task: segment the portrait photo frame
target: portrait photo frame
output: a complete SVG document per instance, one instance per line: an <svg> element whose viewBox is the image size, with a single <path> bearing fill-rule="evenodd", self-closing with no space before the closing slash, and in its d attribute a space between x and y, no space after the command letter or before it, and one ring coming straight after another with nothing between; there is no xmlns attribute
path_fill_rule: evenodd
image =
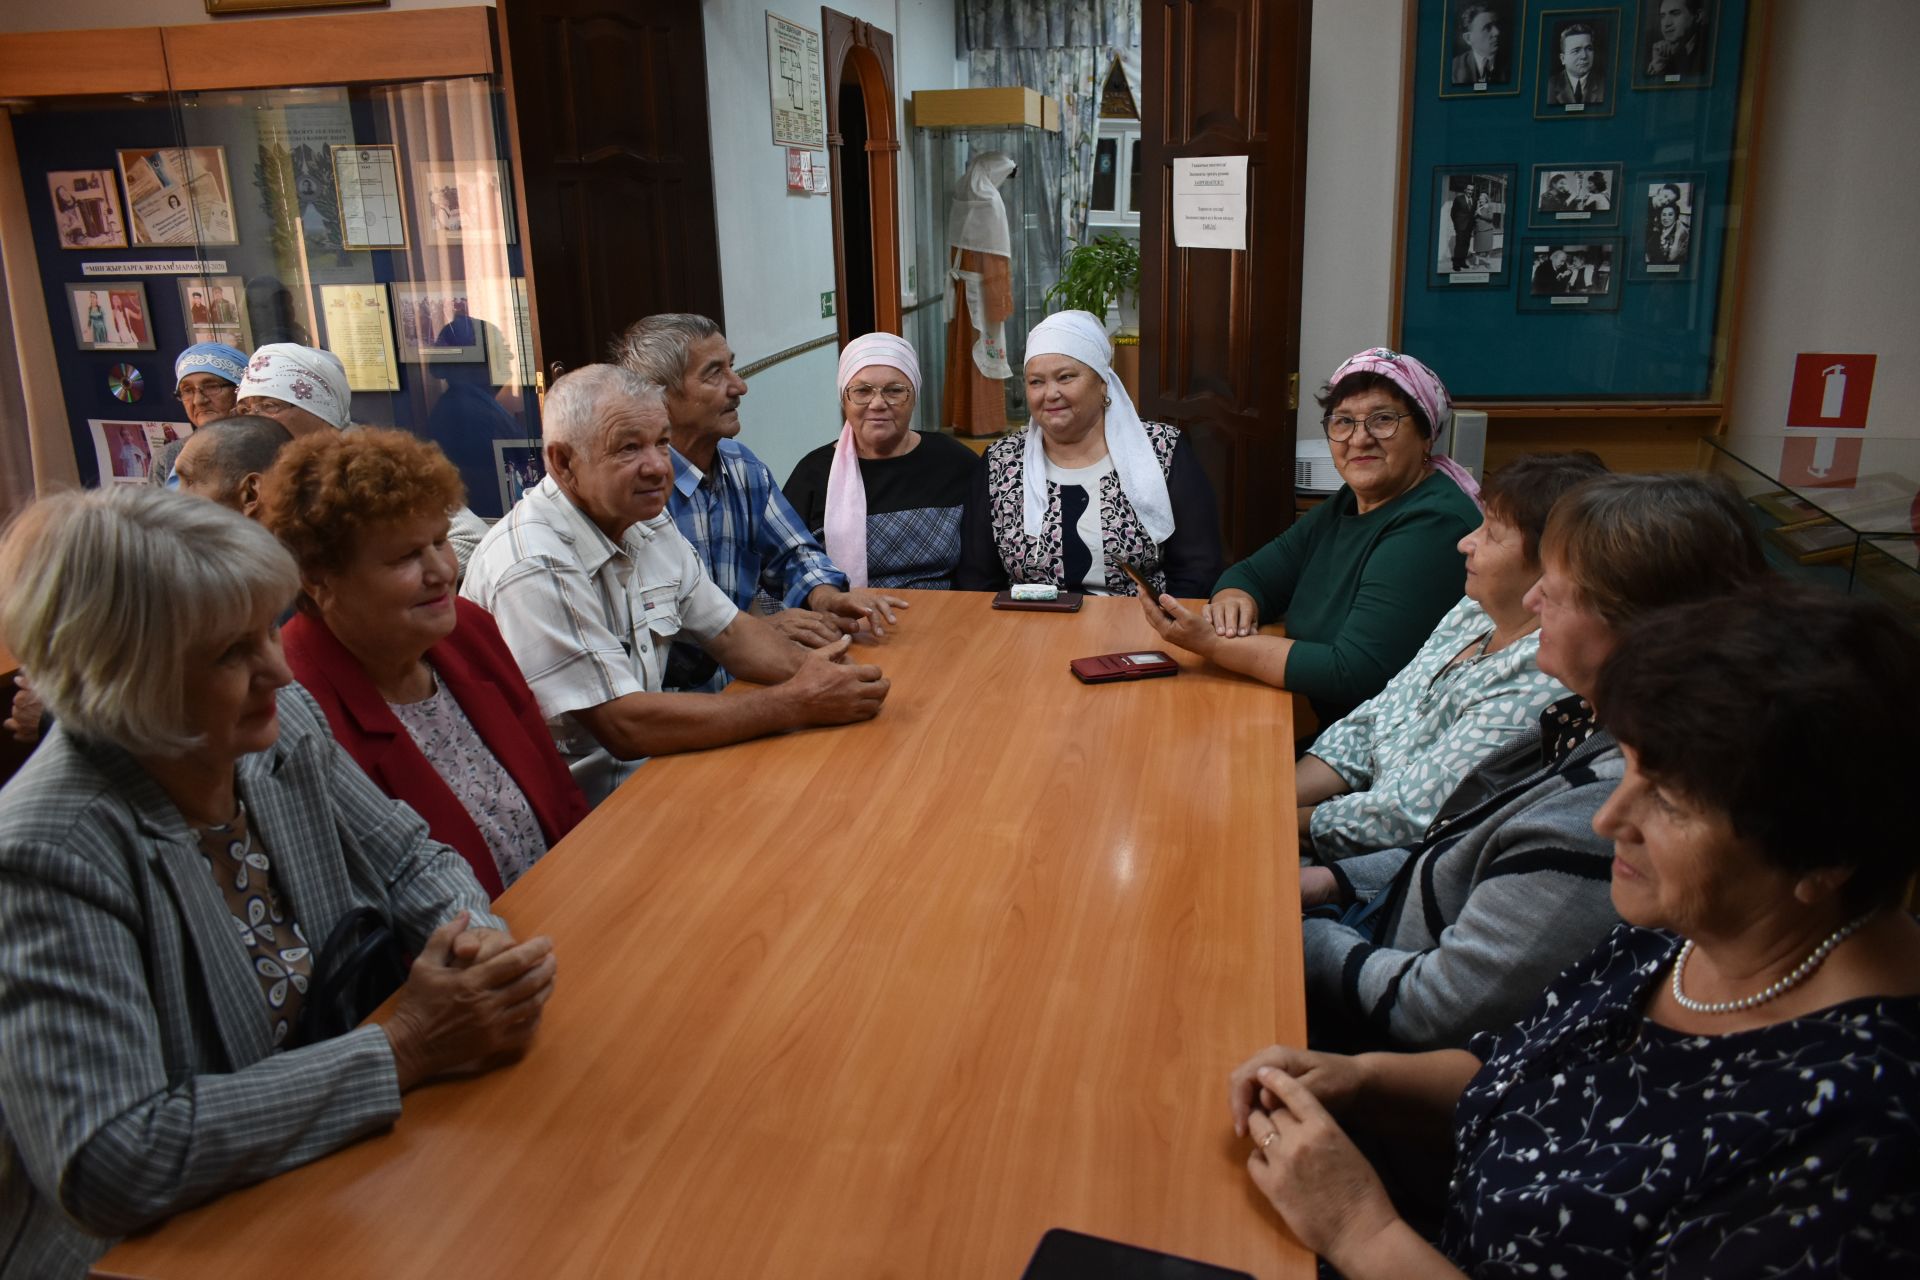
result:
<svg viewBox="0 0 1920 1280"><path fill-rule="evenodd" d="M1445 15L1442 26L1443 51L1439 63L1439 97L1446 98L1501 97L1518 95L1525 78L1523 0L1445 0ZM1486 39L1491 30L1495 44L1488 69Z"/></svg>
<svg viewBox="0 0 1920 1280"><path fill-rule="evenodd" d="M1528 227L1532 229L1563 227L1574 228L1597 227L1610 228L1619 226L1624 164L1620 162L1533 164L1528 187Z"/></svg>
<svg viewBox="0 0 1920 1280"><path fill-rule="evenodd" d="M156 349L153 321L144 284L139 281L94 279L65 285L77 346L83 351L150 351Z"/></svg>
<svg viewBox="0 0 1920 1280"><path fill-rule="evenodd" d="M1624 239L1620 237L1549 238L1541 237L1523 240L1519 255L1518 311L1565 314L1618 310L1623 280Z"/></svg>
<svg viewBox="0 0 1920 1280"><path fill-rule="evenodd" d="M1612 117L1617 105L1620 16L1619 8L1546 9L1538 13L1535 41L1535 117L1541 119L1587 119ZM1564 66L1562 50L1584 35L1591 60L1576 89L1568 66Z"/></svg>
<svg viewBox="0 0 1920 1280"><path fill-rule="evenodd" d="M1506 288L1511 278L1510 215L1517 174L1515 165L1437 165L1431 173L1432 237L1426 266L1429 287L1452 289L1471 287ZM1463 247L1458 238L1465 230L1469 242ZM1464 209L1460 203L1463 197L1470 202Z"/></svg>
<svg viewBox="0 0 1920 1280"><path fill-rule="evenodd" d="M422 229L422 241L431 244L472 244L493 245L514 243L513 216L507 202L507 191L499 165L492 163L435 163L420 163L415 166L416 195L415 210Z"/></svg>
<svg viewBox="0 0 1920 1280"><path fill-rule="evenodd" d="M1711 88L1714 78L1715 49L1720 5L1718 0L1639 0L1633 50L1632 83L1635 90L1690 90ZM1676 22L1686 22L1686 30L1675 30Z"/></svg>
<svg viewBox="0 0 1920 1280"><path fill-rule="evenodd" d="M511 512L526 490L536 487L545 478L544 441L538 438L525 439L497 439L492 442L500 491L502 513Z"/></svg>
<svg viewBox="0 0 1920 1280"><path fill-rule="evenodd" d="M224 343L245 352L252 352L253 346L244 279L237 275L182 277L177 283L182 318L187 330L189 343L215 342Z"/></svg>
<svg viewBox="0 0 1920 1280"><path fill-rule="evenodd" d="M48 175L49 195L54 207L57 237L63 249L78 250L128 247L127 223L121 206L118 181L114 171L105 169L51 171Z"/></svg>
<svg viewBox="0 0 1920 1280"><path fill-rule="evenodd" d="M1695 172L1636 173L1627 188L1632 249L1628 275L1631 281L1648 283L1693 280L1700 254L1703 173ZM1666 226L1661 210L1668 204L1674 205L1673 226Z"/></svg>
<svg viewBox="0 0 1920 1280"><path fill-rule="evenodd" d="M393 326L401 363L478 362L487 359L485 332L473 319L468 308L469 292L464 282L395 282L391 283Z"/></svg>

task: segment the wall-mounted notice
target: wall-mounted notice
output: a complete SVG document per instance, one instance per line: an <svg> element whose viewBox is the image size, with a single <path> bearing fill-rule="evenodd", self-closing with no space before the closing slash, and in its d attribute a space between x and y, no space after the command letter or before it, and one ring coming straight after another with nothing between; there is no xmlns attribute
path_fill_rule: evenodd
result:
<svg viewBox="0 0 1920 1280"><path fill-rule="evenodd" d="M320 285L322 310L325 321L328 349L342 360L351 391L397 390L400 385L386 288L378 284Z"/></svg>
<svg viewBox="0 0 1920 1280"><path fill-rule="evenodd" d="M1240 250L1246 249L1247 156L1182 157L1174 159L1173 208L1174 237L1177 247Z"/></svg>
<svg viewBox="0 0 1920 1280"><path fill-rule="evenodd" d="M767 35L773 142L777 145L825 149L821 39L820 34L767 12Z"/></svg>

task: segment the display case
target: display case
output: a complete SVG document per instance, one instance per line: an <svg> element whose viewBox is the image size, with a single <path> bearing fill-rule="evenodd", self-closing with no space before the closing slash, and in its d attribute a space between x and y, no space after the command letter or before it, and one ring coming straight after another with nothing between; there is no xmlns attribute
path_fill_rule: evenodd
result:
<svg viewBox="0 0 1920 1280"><path fill-rule="evenodd" d="M191 343L217 341L247 352L276 341L322 346L339 356L348 372L353 423L404 428L436 441L460 469L474 512L497 517L540 472L537 377L500 84L493 74L263 88L196 88L185 58L167 63L167 90L104 94L52 93L11 100L9 112L59 381L81 476L89 484L141 483L158 446L191 430L174 390L174 358Z"/></svg>
<svg viewBox="0 0 1920 1280"><path fill-rule="evenodd" d="M957 331L949 314L967 306L962 283L949 276L954 259L951 219L957 190L976 156L997 151L1011 158L1016 170L998 188L1007 214L1010 250L1008 268L1012 306L1004 327L1004 347L1015 374L1029 329L1048 313L1044 295L1059 277L1060 232L1056 198L1057 134L1036 123L925 125L927 103L935 94L915 94L915 122L910 141L915 179L915 274L921 298L931 300L908 316L906 336L914 343L922 365L923 388L916 427L928 431L952 428L945 388ZM1029 416L1018 376L1007 376L1001 383L1007 428L1023 426ZM1045 120L1045 112L1034 111L1033 119Z"/></svg>

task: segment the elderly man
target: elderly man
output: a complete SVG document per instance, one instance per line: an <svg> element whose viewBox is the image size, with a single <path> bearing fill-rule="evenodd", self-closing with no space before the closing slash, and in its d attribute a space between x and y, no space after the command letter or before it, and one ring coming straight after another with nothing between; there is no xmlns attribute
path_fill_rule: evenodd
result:
<svg viewBox="0 0 1920 1280"><path fill-rule="evenodd" d="M693 549L665 511L673 479L668 413L662 388L617 365L588 365L558 379L548 393L544 407L546 475L482 541L461 593L492 612L555 734L556 743L591 804L605 797L648 756L721 745L792 729L865 720L877 714L890 686L877 668L842 661L850 636L812 652L789 641L763 619L738 608L710 579ZM735 675L770 686L722 698L662 691L668 648L681 636L694 641Z"/></svg>
<svg viewBox="0 0 1920 1280"><path fill-rule="evenodd" d="M259 481L271 467L281 448L293 438L281 424L261 416L241 415L210 424L191 435L175 461L175 472L180 490L214 501L252 519L259 502Z"/></svg>
<svg viewBox="0 0 1920 1280"><path fill-rule="evenodd" d="M665 389L672 434L674 487L669 506L675 523L696 550L716 585L739 607L747 610L759 589L784 606L769 619L779 633L808 646L833 645L843 633L867 624L880 636L906 601L877 591L848 591L849 582L812 536L765 464L734 438L739 432L738 404L748 388L733 370L733 353L718 326L705 316L669 313L647 317L631 325L613 344L613 356L620 365ZM718 690L729 678L685 645L676 648L669 687Z"/></svg>

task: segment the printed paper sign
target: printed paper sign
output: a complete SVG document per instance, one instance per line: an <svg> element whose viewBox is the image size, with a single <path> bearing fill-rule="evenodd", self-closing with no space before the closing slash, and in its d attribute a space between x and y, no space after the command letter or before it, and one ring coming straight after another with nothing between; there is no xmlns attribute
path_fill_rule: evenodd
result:
<svg viewBox="0 0 1920 1280"><path fill-rule="evenodd" d="M1246 249L1247 156L1182 157L1174 159L1173 218L1175 244L1181 248Z"/></svg>

